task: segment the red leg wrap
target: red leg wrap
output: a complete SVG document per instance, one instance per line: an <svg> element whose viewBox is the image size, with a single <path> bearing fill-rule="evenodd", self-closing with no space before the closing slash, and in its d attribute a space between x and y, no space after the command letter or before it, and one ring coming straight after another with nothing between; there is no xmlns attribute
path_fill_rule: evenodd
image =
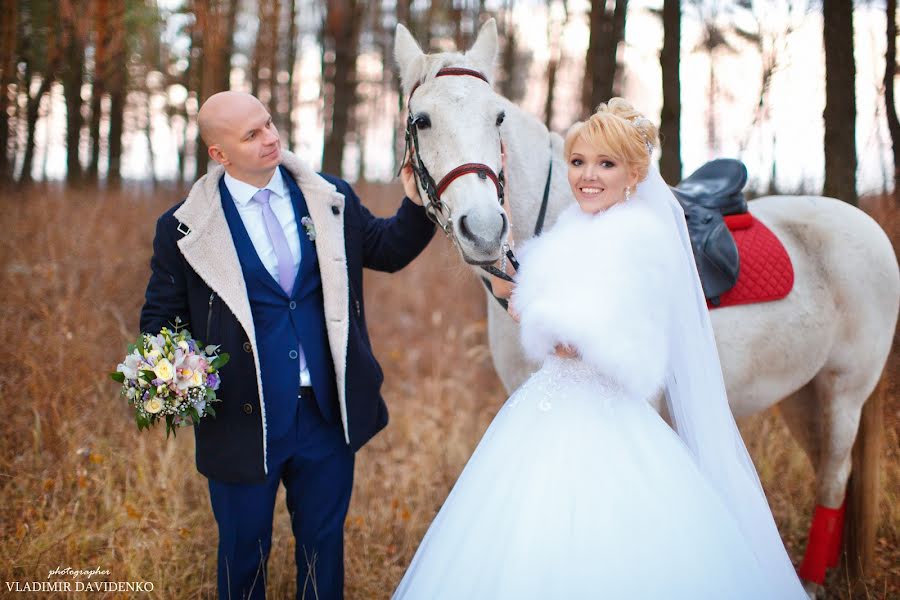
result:
<svg viewBox="0 0 900 600"><path fill-rule="evenodd" d="M815 509L810 530L806 552L798 574L802 579L820 584L824 583L826 569L834 549L834 539L840 535L838 525L840 518L841 509L834 509L819 505Z"/></svg>
<svg viewBox="0 0 900 600"><path fill-rule="evenodd" d="M828 568L838 567L841 555L841 548L844 525L844 521L846 505L846 499L838 510L838 519L835 532L831 539L832 545L828 563Z"/></svg>

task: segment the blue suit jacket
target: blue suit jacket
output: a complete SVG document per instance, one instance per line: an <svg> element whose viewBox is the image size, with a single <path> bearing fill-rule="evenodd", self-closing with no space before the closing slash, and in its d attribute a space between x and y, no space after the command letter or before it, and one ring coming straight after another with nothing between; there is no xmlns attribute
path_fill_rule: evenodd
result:
<svg viewBox="0 0 900 600"><path fill-rule="evenodd" d="M162 215L157 223L149 281L140 320L141 332L155 332L181 318L197 339L216 342L232 359L223 369L216 418L207 417L195 428L197 469L204 475L224 482L262 482L267 472L265 460L267 444L264 401L255 329L247 297L246 285L217 190L224 169L217 166L195 184L187 199ZM316 231L316 248L322 280L329 345L334 362L345 441L356 451L388 423L387 409L379 391L384 376L372 350L366 326L362 281L362 267L391 272L406 266L425 248L436 230L421 207L405 198L393 218L375 218L361 203L348 183L333 176L317 174L287 151L282 164L303 191Z"/></svg>

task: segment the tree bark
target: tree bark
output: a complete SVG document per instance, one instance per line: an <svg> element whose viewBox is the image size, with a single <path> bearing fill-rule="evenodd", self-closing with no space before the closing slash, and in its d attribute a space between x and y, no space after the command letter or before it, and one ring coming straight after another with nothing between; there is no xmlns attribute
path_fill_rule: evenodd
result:
<svg viewBox="0 0 900 600"><path fill-rule="evenodd" d="M126 35L125 10L124 0L114 0L109 15L110 47L109 45L108 89L110 96L110 121L108 137L108 168L107 179L109 183L116 185L121 181L121 170L122 138L124 126L124 112L127 95L127 85L128 55Z"/></svg>
<svg viewBox="0 0 900 600"><path fill-rule="evenodd" d="M568 9L567 2L563 2L564 17L561 22L553 18L548 18L547 29L547 45L549 49L549 58L547 66L547 94L544 106L544 125L551 130L554 116L554 111L556 84L558 72L562 58L560 38L568 22ZM548 0L547 5L548 16L551 12L553 0Z"/></svg>
<svg viewBox="0 0 900 600"><path fill-rule="evenodd" d="M4 15L0 29L0 85L0 184L12 182L12 163L9 159L10 125L8 111L15 96L10 97L10 91L16 80L16 63L18 16L18 0L1 0L0 9Z"/></svg>
<svg viewBox="0 0 900 600"><path fill-rule="evenodd" d="M89 134L91 146L91 156L86 175L87 180L97 183L99 175L99 159L101 144L101 136L100 129L102 106L102 98L105 92L105 82L108 58L109 38L108 16L110 11L109 0L95 0L94 9L94 61L93 76L91 88L91 110L89 128Z"/></svg>
<svg viewBox="0 0 900 600"><path fill-rule="evenodd" d="M825 56L826 88L826 105L824 111L824 130L825 175L823 195L840 199L854 205L859 204L856 189L857 156L855 144L856 103L855 98L855 71L853 37L853 0L823 0L823 37Z"/></svg>
<svg viewBox="0 0 900 600"><path fill-rule="evenodd" d="M897 0L887 0L886 16L887 26L886 30L887 46L885 58L884 91L885 97L886 113L891 140L894 163L894 171L893 192L895 200L900 200L900 128L895 101L894 87L896 72L896 47L897 29L896 22Z"/></svg>
<svg viewBox="0 0 900 600"><path fill-rule="evenodd" d="M513 102L518 102L521 98L522 86L518 85L521 80L521 76L517 74L518 36L516 27L512 15L512 7L508 1L504 11L504 25L505 41L500 57L502 69L502 78L500 82L500 91L502 95Z"/></svg>
<svg viewBox="0 0 900 600"><path fill-rule="evenodd" d="M294 99L295 95L294 84L294 72L296 64L296 58L297 38L298 34L296 21L297 17L297 0L288 0L290 3L290 11L288 33L287 61L286 108L286 112L284 120L284 125L287 131L281 131L282 138L287 142L287 146L289 150L293 151L296 146L294 120Z"/></svg>
<svg viewBox="0 0 900 600"><path fill-rule="evenodd" d="M322 171L341 175L346 136L349 128L349 120L356 101L356 57L363 5L356 0L329 0L327 4L326 19L323 30L324 36L323 52L326 56L332 54L334 58L332 63L323 60L326 132L323 148Z"/></svg>
<svg viewBox="0 0 900 600"><path fill-rule="evenodd" d="M552 129L552 123L554 114L555 92L558 66L559 67L559 54L551 54L547 68L547 95L544 107L544 124L548 129Z"/></svg>
<svg viewBox="0 0 900 600"><path fill-rule="evenodd" d="M590 16L590 38L585 63L586 68L582 98L582 111L584 116L590 115L596 106L612 97L618 64L617 59L618 46L624 39L625 26L627 10L627 0L616 0L613 11L606 10L607 0L592 0Z"/></svg>
<svg viewBox="0 0 900 600"><path fill-rule="evenodd" d="M224 38L221 45L220 53L218 88L216 91L230 90L231 57L234 51L234 37L236 26L236 17L238 9L238 0L228 0L226 9L225 20L226 21Z"/></svg>
<svg viewBox="0 0 900 600"><path fill-rule="evenodd" d="M36 94L28 99L26 116L27 134L24 158L22 170L20 178L20 183L25 184L29 183L33 180L32 173L34 161L36 124L38 119L41 100L46 93L48 92L53 81L52 71L48 69L48 73L42 74L42 81Z"/></svg>
<svg viewBox="0 0 900 600"><path fill-rule="evenodd" d="M66 53L67 59L62 78L66 105L66 178L69 183L78 184L82 177L82 170L79 157L80 133L83 124L81 90L84 80L85 56L84 41L79 23L79 16L71 0L64 0L60 5L64 30L67 43Z"/></svg>
<svg viewBox="0 0 900 600"><path fill-rule="evenodd" d="M35 143L36 126L40 112L40 106L43 96L49 92L52 84L60 69L62 54L60 45L65 43L60 37L58 5L50 4L46 13L47 43L46 49L47 60L44 66L44 72L40 74L41 83L35 95L28 97L26 111L26 143L20 182L26 184L31 182L35 151ZM30 77L26 80L26 84L30 84Z"/></svg>
<svg viewBox="0 0 900 600"><path fill-rule="evenodd" d="M258 15L259 27L254 48L251 78L251 93L259 98L265 105L275 100L275 84L277 72L277 53L279 34L279 0L259 0L258 7Z"/></svg>
<svg viewBox="0 0 900 600"><path fill-rule="evenodd" d="M660 172L663 179L671 185L677 184L682 178L682 163L680 153L680 119L681 115L680 84L681 9L679 0L664 0L662 12L664 35L662 50L660 56L662 79L663 102L660 123L661 152L660 161Z"/></svg>

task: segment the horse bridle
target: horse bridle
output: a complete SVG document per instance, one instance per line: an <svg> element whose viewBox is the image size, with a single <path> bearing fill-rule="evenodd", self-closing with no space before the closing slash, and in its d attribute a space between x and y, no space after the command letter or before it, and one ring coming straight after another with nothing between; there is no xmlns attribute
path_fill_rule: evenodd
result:
<svg viewBox="0 0 900 600"><path fill-rule="evenodd" d="M433 178L421 159L418 138L418 126L410 109L410 102L414 93L422 82L418 82L412 87L407 100L407 117L405 137L405 151L401 166L405 165L407 156L412 167L417 186L425 192L427 198L424 203L426 214L447 236L453 238L452 227L452 215L450 209L441 199L441 195L453 181L466 174L477 174L481 180L490 179L494 183L500 205L504 204L505 175L502 166L498 174L488 166L481 163L466 163L456 167L450 171L436 184ZM475 77L489 84L488 80L483 73L472 69L457 67L446 67L439 70L435 77L450 76L468 76ZM514 281L508 274L492 265L479 265L485 272L509 282ZM504 263L507 258L516 270L519 266L509 246L504 244Z"/></svg>

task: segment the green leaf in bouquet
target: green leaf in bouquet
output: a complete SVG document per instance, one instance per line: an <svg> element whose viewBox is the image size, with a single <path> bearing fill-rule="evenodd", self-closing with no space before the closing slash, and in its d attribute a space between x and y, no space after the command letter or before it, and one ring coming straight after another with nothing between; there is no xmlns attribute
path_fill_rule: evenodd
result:
<svg viewBox="0 0 900 600"><path fill-rule="evenodd" d="M205 397L207 401L208 402L215 401L216 397L215 395L215 391L210 388L207 388L205 393Z"/></svg>
<svg viewBox="0 0 900 600"><path fill-rule="evenodd" d="M148 417L140 411L136 409L135 414L135 418L137 426L139 431L145 429L149 429L151 424L149 417Z"/></svg>
<svg viewBox="0 0 900 600"><path fill-rule="evenodd" d="M198 412L194 406L190 406L187 408L187 412L190 416L194 424L197 424L200 420L200 416Z"/></svg>
<svg viewBox="0 0 900 600"><path fill-rule="evenodd" d="M151 370L140 370L140 378L150 383L156 378L156 374Z"/></svg>
<svg viewBox="0 0 900 600"><path fill-rule="evenodd" d="M177 427L174 426L173 421L174 417L171 415L166 415L166 438L168 439L170 432L173 437L177 437Z"/></svg>
<svg viewBox="0 0 900 600"><path fill-rule="evenodd" d="M216 412L212 405L208 404L206 406L206 410L207 414L213 416L211 417L216 417Z"/></svg>
<svg viewBox="0 0 900 600"><path fill-rule="evenodd" d="M122 373L117 371L117 372L110 373L110 378L115 381L119 383L124 383L125 379L125 375Z"/></svg>
<svg viewBox="0 0 900 600"><path fill-rule="evenodd" d="M218 370L220 369L228 363L230 359L230 355L227 353L222 353L215 358L210 364L213 369Z"/></svg>

